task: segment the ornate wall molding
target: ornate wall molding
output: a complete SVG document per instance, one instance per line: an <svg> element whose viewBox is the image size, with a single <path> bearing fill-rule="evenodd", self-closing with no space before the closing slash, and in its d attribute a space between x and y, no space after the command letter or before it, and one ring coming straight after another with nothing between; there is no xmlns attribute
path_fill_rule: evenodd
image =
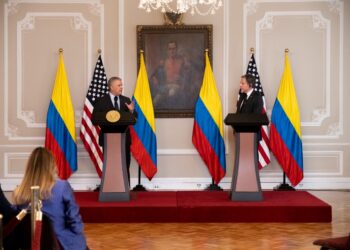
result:
<svg viewBox="0 0 350 250"><path fill-rule="evenodd" d="M22 34L23 30L35 30L35 24L37 18L39 22L40 21L58 17L66 18L71 21L71 29L80 31L87 32L87 55L88 60L87 65L88 69L87 72L91 72L92 50L92 31L91 22L85 19L82 13L76 12L27 12L24 18L17 22L17 95L16 100L17 104L17 118L24 121L27 128L45 128L47 123L35 121L35 110L23 110L22 96L23 92L23 60L22 62L23 54L22 47L23 41ZM76 122L76 127L80 126L80 119L79 122ZM75 110L75 113L80 113L82 110Z"/></svg>
<svg viewBox="0 0 350 250"><path fill-rule="evenodd" d="M338 137L342 134L341 127L340 129L340 124L338 123L333 123L335 124L331 124L328 129L328 135Z"/></svg>
<svg viewBox="0 0 350 250"><path fill-rule="evenodd" d="M6 5L5 5L7 13L9 14L7 15L11 15L17 13L17 8L16 8L18 4L19 1L17 0L10 0L12 1L8 1L7 8Z"/></svg>
<svg viewBox="0 0 350 250"><path fill-rule="evenodd" d="M99 2L101 1L97 1L95 2L91 2L89 8L90 12L95 15L97 16L101 16L102 13L103 15L104 8L103 10L103 5Z"/></svg>
<svg viewBox="0 0 350 250"><path fill-rule="evenodd" d="M82 30L86 31L91 32L91 22L87 21L82 15L76 15L73 17L74 29L77 30Z"/></svg>
<svg viewBox="0 0 350 250"><path fill-rule="evenodd" d="M31 153L31 148L29 151L25 152L5 152L4 155L4 160L3 164L4 168L4 172L3 173L5 178L21 178L22 180L24 173L24 167L22 173L11 173L11 163L9 163L13 160L23 160L25 163L29 157ZM86 178L93 177L97 177L97 173L79 173L79 169L78 168L78 172L73 174L74 177L81 177ZM84 159L90 159L88 153L84 151L85 152L78 152L78 161ZM33 148L37 147L39 145L29 145Z"/></svg>
<svg viewBox="0 0 350 250"><path fill-rule="evenodd" d="M63 17L72 18L72 28L76 30L87 32L87 41L88 47L87 56L88 60L87 67L87 85L89 85L92 73L91 69L92 65L92 53L96 52L92 48L92 31L91 22L85 19L82 13L62 12L28 12L23 19L17 22L17 58L18 62L17 73L17 88L17 104L17 118L24 121L27 128L45 128L45 123L35 121L35 111L31 110L22 110L22 100L21 96L22 86L22 30L35 30L35 22L37 18ZM29 4L80 4L89 5L89 11L93 14L99 16L100 22L100 47L102 50L102 56L104 53L104 6L101 2L101 0L8 0L8 2L4 4L4 112L4 135L8 137L9 140L40 140L44 139L43 137L25 136L18 136L18 129L15 134L9 127L8 106L9 108L8 87L8 63L9 59L8 50L8 23L9 16L16 13L21 4L31 3ZM75 110L76 117L81 117L81 110ZM80 125L80 118L76 124L78 128Z"/></svg>
<svg viewBox="0 0 350 250"><path fill-rule="evenodd" d="M271 13L265 13L264 17L260 20L256 22L256 24L257 30L262 31L260 30L265 30L269 29L269 30L273 29L273 19L274 15Z"/></svg>
<svg viewBox="0 0 350 250"><path fill-rule="evenodd" d="M10 172L10 161L13 160L25 160L29 158L30 153L26 152L7 152L5 153L4 154L4 165L3 163L4 169L4 177L7 178L13 178L17 177L19 178L23 178L24 170L22 174L15 174Z"/></svg>
<svg viewBox="0 0 350 250"><path fill-rule="evenodd" d="M313 112L312 121L302 121L301 125L305 127L320 127L326 118L330 117L330 110L331 94L330 96L331 84L330 70L331 64L330 65L331 43L331 36L330 38L331 31L330 20L324 18L320 11L269 11L264 14L262 19L256 21L256 30L255 34L256 44L256 51L257 49L256 58L257 64L260 65L261 41L261 34L260 36L262 30L273 30L274 17L287 17L291 16L296 17L305 16L309 16L312 23L313 28L319 30L317 29L325 30L326 36L325 42L326 46L325 51L326 49L326 66L325 64L326 72L326 85L324 89L325 91L325 102L324 107L316 109Z"/></svg>
<svg viewBox="0 0 350 250"><path fill-rule="evenodd" d="M311 120L301 122L302 127L321 127L326 119L331 116L331 97L330 93L331 89L331 68L330 64L331 52L331 21L324 17L320 11L267 11L264 13L264 17L256 22L256 59L259 66L260 40L260 30L273 29L274 17L278 16L293 15L304 15L311 16L312 26L317 31L325 32L326 56L326 65L325 80L326 84L325 89L325 100L324 107L318 107L313 110ZM247 42L248 32L247 28L248 22L248 17L256 12L260 4L279 3L283 4L288 3L298 3L321 2L328 4L330 10L338 14L340 26L339 27L339 109L339 130L335 131L333 128L329 129L327 133L314 135L304 135L303 138L316 139L335 139L343 135L343 119L344 114L343 109L343 41L343 27L344 3L339 0L247 0L243 5L243 69L246 69L248 45ZM254 12L249 10L254 6ZM268 113L272 111L269 109Z"/></svg>
<svg viewBox="0 0 350 250"><path fill-rule="evenodd" d="M30 15L26 15L23 19L17 22L18 27L19 25L20 30L33 30L35 27L35 17Z"/></svg>
<svg viewBox="0 0 350 250"><path fill-rule="evenodd" d="M316 29L325 29L330 28L330 20L323 17L321 13L316 14L312 15L313 28Z"/></svg>
<svg viewBox="0 0 350 250"><path fill-rule="evenodd" d="M332 169L334 166L334 171L325 172L315 171L307 171L307 169L304 169L304 177L308 177L325 176L329 177L334 176L342 176L344 173L344 151L335 150L315 151L308 151L304 150L304 159L306 158L327 159L334 159L335 161L335 165L332 165Z"/></svg>
<svg viewBox="0 0 350 250"><path fill-rule="evenodd" d="M258 7L257 2L258 1L252 0L248 0L245 7L247 13L245 14L250 15L251 15L255 13L256 13Z"/></svg>
<svg viewBox="0 0 350 250"><path fill-rule="evenodd" d="M343 8L343 2L339 0L330 0L329 3L329 9L332 13L333 12L340 14Z"/></svg>
<svg viewBox="0 0 350 250"><path fill-rule="evenodd" d="M8 124L8 131L9 135L11 135L13 137L17 137L18 135L18 127L14 126L15 125Z"/></svg>

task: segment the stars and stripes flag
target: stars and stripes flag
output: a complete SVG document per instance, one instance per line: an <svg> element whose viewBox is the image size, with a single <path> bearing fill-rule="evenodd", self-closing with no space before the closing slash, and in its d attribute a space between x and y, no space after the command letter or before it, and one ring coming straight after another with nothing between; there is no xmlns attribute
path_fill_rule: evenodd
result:
<svg viewBox="0 0 350 250"><path fill-rule="evenodd" d="M259 169L260 169L266 166L270 163L270 158L269 139L269 135L268 126L266 125L261 127L261 140L259 141L258 150L258 165ZM254 90L258 92L262 95L263 103L263 113L266 113L266 102L263 90L257 68L255 60L254 53L252 53L250 61L249 61L246 73L254 76L256 80L254 87Z"/></svg>
<svg viewBox="0 0 350 250"><path fill-rule="evenodd" d="M103 164L103 154L102 147L99 146L98 141L100 129L99 127L92 124L91 117L96 100L101 97L108 93L107 78L103 64L102 60L101 55L99 55L95 68L90 86L89 87L85 100L81 124L80 137L95 167L100 178L102 174Z"/></svg>

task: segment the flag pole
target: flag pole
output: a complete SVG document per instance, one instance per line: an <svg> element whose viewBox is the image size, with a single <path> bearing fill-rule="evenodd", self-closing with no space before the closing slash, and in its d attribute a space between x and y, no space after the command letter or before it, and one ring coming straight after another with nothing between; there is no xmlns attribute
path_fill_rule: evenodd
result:
<svg viewBox="0 0 350 250"><path fill-rule="evenodd" d="M131 190L134 191L147 191L147 190L141 183L141 167L139 164L138 173L138 184Z"/></svg>
<svg viewBox="0 0 350 250"><path fill-rule="evenodd" d="M296 191L295 188L291 186L287 183L286 182L286 175L284 171L283 172L283 182L281 183L277 186L272 189L275 191ZM288 54L289 53L289 49L287 47L285 50L285 54Z"/></svg>
<svg viewBox="0 0 350 250"><path fill-rule="evenodd" d="M223 190L219 185L215 184L214 178L212 178L212 182L211 184L207 186L205 190L210 191L223 191ZM209 53L209 49L207 49L209 48L205 49L205 53Z"/></svg>
<svg viewBox="0 0 350 250"><path fill-rule="evenodd" d="M147 191L147 190L141 183L141 167L139 164L138 169L138 184L131 190L134 191ZM141 49L140 52L140 54L145 52Z"/></svg>
<svg viewBox="0 0 350 250"><path fill-rule="evenodd" d="M223 190L219 185L215 184L214 180L212 177L212 183L210 185L209 184L205 190L210 191L223 191Z"/></svg>
<svg viewBox="0 0 350 250"><path fill-rule="evenodd" d="M287 183L286 182L286 175L284 171L283 174L283 182L278 185L272 189L275 191L296 191L294 187L293 187Z"/></svg>

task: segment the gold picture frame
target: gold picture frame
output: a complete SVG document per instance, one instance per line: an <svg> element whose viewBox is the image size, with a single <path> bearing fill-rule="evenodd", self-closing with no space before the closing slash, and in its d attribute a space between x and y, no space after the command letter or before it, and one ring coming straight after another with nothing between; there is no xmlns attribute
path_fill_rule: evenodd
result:
<svg viewBox="0 0 350 250"><path fill-rule="evenodd" d="M140 50L144 51L145 62L148 75L155 114L156 118L185 118L194 116L194 109L199 93L203 78L205 63L205 49L209 49L209 57L212 62L212 39L213 25L137 25L137 52L138 70L139 68L139 54Z"/></svg>

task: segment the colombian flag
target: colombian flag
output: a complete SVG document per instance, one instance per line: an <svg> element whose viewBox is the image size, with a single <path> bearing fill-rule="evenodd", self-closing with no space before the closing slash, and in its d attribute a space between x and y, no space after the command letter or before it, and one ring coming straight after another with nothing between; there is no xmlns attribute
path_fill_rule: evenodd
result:
<svg viewBox="0 0 350 250"><path fill-rule="evenodd" d="M71 100L69 88L64 65L63 56L60 52L59 58L59 62L53 91L47 114L47 123L45 143L45 147L51 151L55 157L58 170L58 176L62 179L68 179L72 173L77 170L77 149L75 131L74 112Z"/></svg>
<svg viewBox="0 0 350 250"><path fill-rule="evenodd" d="M291 70L287 52L285 58L285 67L280 84L276 100L273 107L271 120L270 137L270 147L280 165L292 184L295 186L303 179L303 158L299 110Z"/></svg>
<svg viewBox="0 0 350 250"><path fill-rule="evenodd" d="M194 126L193 127L192 141L209 170L210 173L216 184L225 176L226 170L225 149L222 113L222 107L219 95L216 86L208 55L206 51L206 64L203 81L195 108Z"/></svg>
<svg viewBox="0 0 350 250"><path fill-rule="evenodd" d="M134 157L149 180L151 180L157 171L157 148L155 124L153 105L150 90L146 68L145 66L143 53L141 51L140 58L140 67L133 97L133 101L135 102L135 109L138 115L137 122L130 129L132 141L131 147L131 151Z"/></svg>

